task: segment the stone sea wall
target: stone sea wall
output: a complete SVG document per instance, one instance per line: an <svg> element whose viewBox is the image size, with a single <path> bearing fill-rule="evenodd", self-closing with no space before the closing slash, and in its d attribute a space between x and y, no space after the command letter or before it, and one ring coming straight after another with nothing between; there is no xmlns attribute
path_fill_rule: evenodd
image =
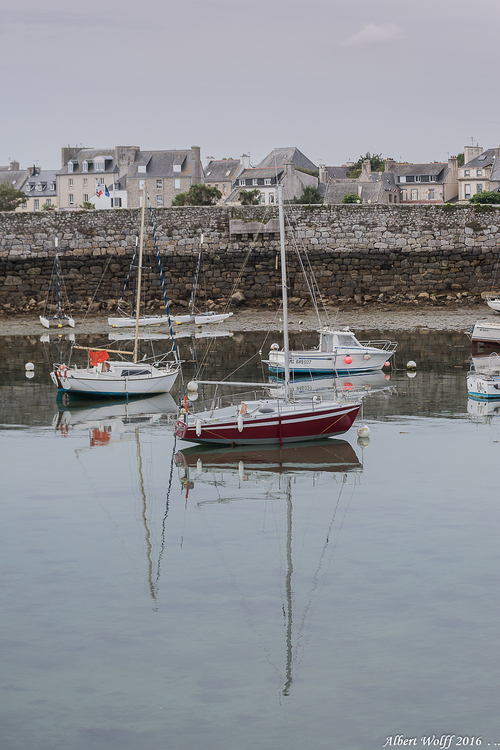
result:
<svg viewBox="0 0 500 750"><path fill-rule="evenodd" d="M307 304L309 295L296 248L306 268L312 268L321 293L331 302L364 304L376 300L394 302L474 300L497 285L496 275L500 244L500 207L450 206L287 206L286 222L294 228L287 236L290 296L293 304ZM122 293L124 282L130 268L140 224L140 209L103 211L14 213L0 213L0 310L7 314L15 310L36 311L45 306L54 265L54 240L57 236L62 281L73 309L114 309ZM188 305L203 231L203 265L199 291L215 306L223 305L232 293L240 289L248 305L271 305L279 295L280 281L277 207L190 207L153 210L154 228L161 257L167 293L175 309ZM161 292L151 220L148 211L145 222L145 253L143 277L150 309L161 309Z"/></svg>

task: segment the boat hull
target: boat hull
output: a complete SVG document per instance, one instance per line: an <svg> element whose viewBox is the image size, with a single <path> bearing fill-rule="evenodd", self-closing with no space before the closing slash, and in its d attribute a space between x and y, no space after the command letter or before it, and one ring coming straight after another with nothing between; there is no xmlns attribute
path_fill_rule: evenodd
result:
<svg viewBox="0 0 500 750"><path fill-rule="evenodd" d="M371 352L365 349L360 352L341 350L336 354L329 353L325 354L315 350L304 352L290 352L290 373L298 375L320 374L341 375L348 375L354 373L372 372L382 369L392 353L382 352ZM271 351L267 362L270 372L279 374L284 372L284 353ZM345 358L352 359L350 363L346 363Z"/></svg>
<svg viewBox="0 0 500 750"><path fill-rule="evenodd" d="M139 374L129 376L112 372L96 372L95 368L65 368L60 366L50 374L60 393L73 393L81 396L102 397L121 397L140 396L167 393L171 390L179 373L179 368L171 368L167 370L151 367L134 368ZM134 370L130 366L127 371Z"/></svg>
<svg viewBox="0 0 500 750"><path fill-rule="evenodd" d="M177 420L176 434L179 438L197 443L210 443L244 445L273 444L281 445L295 442L317 440L347 432L351 427L359 411L360 404L356 403L320 402L316 405L306 406L301 402L284 405L282 409L274 402L261 402L261 409L271 409L270 413L254 415L261 410L253 408L254 404L247 404L248 410L238 425L238 418L234 416L225 418L221 415L217 420L206 419L201 415L189 415L187 421L182 417Z"/></svg>
<svg viewBox="0 0 500 750"><path fill-rule="evenodd" d="M114 328L131 327L136 327L136 321L135 317L108 317L108 325ZM143 316L139 318L139 327L164 324L168 324L169 320L168 316Z"/></svg>
<svg viewBox="0 0 500 750"><path fill-rule="evenodd" d="M467 378L467 386L469 398L484 400L500 400L500 376L490 376L478 373L471 373Z"/></svg>
<svg viewBox="0 0 500 750"><path fill-rule="evenodd" d="M492 309L497 312L500 312L500 296L494 296L487 298L487 305Z"/></svg>
<svg viewBox="0 0 500 750"><path fill-rule="evenodd" d="M209 313L199 314L195 316L194 321L196 325L203 325L209 323L216 323L227 319L233 315L231 311L230 313Z"/></svg>
<svg viewBox="0 0 500 750"><path fill-rule="evenodd" d="M49 328L75 327L75 322L73 318L68 316L56 317L52 317L40 316L40 321L42 325L46 328L51 329Z"/></svg>
<svg viewBox="0 0 500 750"><path fill-rule="evenodd" d="M477 321L471 331L471 338L472 342L479 342L496 345L500 346L500 322L484 320L485 321Z"/></svg>

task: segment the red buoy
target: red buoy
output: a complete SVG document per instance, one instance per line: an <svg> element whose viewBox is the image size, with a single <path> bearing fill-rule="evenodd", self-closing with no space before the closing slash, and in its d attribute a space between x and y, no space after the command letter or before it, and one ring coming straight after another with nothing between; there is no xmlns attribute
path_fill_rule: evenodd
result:
<svg viewBox="0 0 500 750"><path fill-rule="evenodd" d="M350 356L348 355L344 357L344 360L346 364L351 364L353 360L354 359Z"/></svg>

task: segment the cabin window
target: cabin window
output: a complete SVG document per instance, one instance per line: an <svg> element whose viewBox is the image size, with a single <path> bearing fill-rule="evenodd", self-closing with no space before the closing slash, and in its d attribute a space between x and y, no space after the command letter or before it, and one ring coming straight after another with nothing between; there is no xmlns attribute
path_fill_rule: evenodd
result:
<svg viewBox="0 0 500 750"><path fill-rule="evenodd" d="M339 334L337 338L338 338L338 345L344 347L359 347L360 345L358 341L351 335L343 334Z"/></svg>

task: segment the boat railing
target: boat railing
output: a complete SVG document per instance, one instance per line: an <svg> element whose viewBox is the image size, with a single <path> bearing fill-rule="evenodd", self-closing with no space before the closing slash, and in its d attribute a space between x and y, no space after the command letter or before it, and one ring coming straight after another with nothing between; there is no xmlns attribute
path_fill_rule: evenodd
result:
<svg viewBox="0 0 500 750"><path fill-rule="evenodd" d="M376 348L380 349L389 353L395 353L397 346L397 342L393 342L389 340L372 340L368 341L358 342L364 347L369 347Z"/></svg>

